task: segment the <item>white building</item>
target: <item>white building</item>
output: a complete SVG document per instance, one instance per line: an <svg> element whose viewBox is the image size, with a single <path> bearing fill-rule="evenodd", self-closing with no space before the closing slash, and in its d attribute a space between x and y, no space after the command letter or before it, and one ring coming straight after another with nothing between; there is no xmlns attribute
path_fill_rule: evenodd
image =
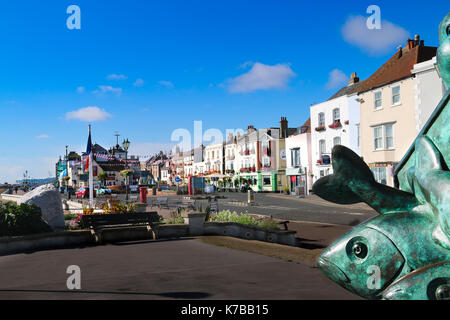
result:
<svg viewBox="0 0 450 320"><path fill-rule="evenodd" d="M224 144L222 143L218 143L220 144L216 144L205 146L204 153L204 168L205 172L206 172L213 173L211 172L219 173L223 173L223 163L224 153L223 155L224 148Z"/></svg>
<svg viewBox="0 0 450 320"><path fill-rule="evenodd" d="M311 153L312 169L314 177L313 182L325 176L332 174L331 157L332 148L336 145L342 145L351 149L359 155L361 155L360 122L360 106L357 95L358 89L364 81L360 83L358 77L353 73L348 85L340 90L328 100L322 103L310 106L311 126Z"/></svg>
<svg viewBox="0 0 450 320"><path fill-rule="evenodd" d="M415 75L414 82L415 117L416 121L416 132L419 133L442 98L446 91L445 86L435 67L436 63L436 56L432 59L421 63L415 64L411 73Z"/></svg>
<svg viewBox="0 0 450 320"><path fill-rule="evenodd" d="M311 143L311 131L310 118L302 127L298 128L298 132L285 139L286 149L286 164L287 162L286 174L291 194L300 195L307 195L312 188L313 181L312 172Z"/></svg>

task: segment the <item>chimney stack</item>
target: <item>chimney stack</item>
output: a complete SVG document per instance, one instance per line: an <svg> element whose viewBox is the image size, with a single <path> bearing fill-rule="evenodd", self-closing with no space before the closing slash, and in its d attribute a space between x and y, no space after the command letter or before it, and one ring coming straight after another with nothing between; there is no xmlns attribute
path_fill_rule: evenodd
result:
<svg viewBox="0 0 450 320"><path fill-rule="evenodd" d="M353 72L349 81L349 85L352 85L359 82L360 78L359 80L359 77L357 77L357 73L355 71L354 74Z"/></svg>
<svg viewBox="0 0 450 320"><path fill-rule="evenodd" d="M413 40L409 39L407 41L407 46L408 50L412 49L414 45L413 44Z"/></svg>
<svg viewBox="0 0 450 320"><path fill-rule="evenodd" d="M280 124L280 138L287 138L288 128L288 122L286 117L281 117Z"/></svg>

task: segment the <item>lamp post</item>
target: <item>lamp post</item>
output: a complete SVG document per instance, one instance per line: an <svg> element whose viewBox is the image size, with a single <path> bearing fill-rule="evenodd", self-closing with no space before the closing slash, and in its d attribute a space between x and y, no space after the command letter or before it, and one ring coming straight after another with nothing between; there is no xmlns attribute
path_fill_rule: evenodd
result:
<svg viewBox="0 0 450 320"><path fill-rule="evenodd" d="M128 169L128 165L127 158L128 151L130 144L129 140L127 139L123 141L122 145L125 151L125 159L126 169ZM126 200L127 202L129 198L128 195L128 191L129 177L130 176L126 175Z"/></svg>

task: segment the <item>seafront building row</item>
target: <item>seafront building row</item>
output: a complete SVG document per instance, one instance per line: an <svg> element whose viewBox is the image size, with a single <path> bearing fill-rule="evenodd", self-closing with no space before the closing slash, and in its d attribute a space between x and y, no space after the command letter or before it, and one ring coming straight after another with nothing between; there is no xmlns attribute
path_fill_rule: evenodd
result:
<svg viewBox="0 0 450 320"><path fill-rule="evenodd" d="M254 191L265 192L288 191L300 195L308 193L313 183L322 177L333 173L332 164L332 148L336 145L344 145L360 155L371 169L377 182L394 187L393 174L395 168L447 90L436 69L436 47L426 46L419 36L408 40L405 47L399 47L397 52L367 79L360 80L356 72L352 74L348 84L339 90L327 100L310 106L310 117L291 126L286 117L282 117L276 126L262 129L249 125L244 133L227 136L223 143L197 146L191 150L176 149L170 154L159 153L142 162L137 156L128 157L126 151L119 145L107 150L97 144L93 145L94 155L94 176L104 171L107 175L106 185L120 185L126 183L120 172L126 168L132 170L134 182L151 181L172 185L186 183L189 177L202 176L229 186L250 185ZM69 183L81 187L86 181L86 173L83 169L83 157L72 153L63 160L58 161L56 170L58 177L66 163L73 164L68 166Z"/></svg>

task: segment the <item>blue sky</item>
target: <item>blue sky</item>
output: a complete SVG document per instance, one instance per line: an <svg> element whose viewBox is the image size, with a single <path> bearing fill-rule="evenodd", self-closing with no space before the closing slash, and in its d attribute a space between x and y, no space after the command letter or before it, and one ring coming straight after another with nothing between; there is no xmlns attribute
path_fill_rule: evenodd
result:
<svg viewBox="0 0 450 320"><path fill-rule="evenodd" d="M394 53L398 45L405 45L407 37L419 33L427 45L438 46L437 25L449 10L448 1L433 1L433 5L425 6L422 1L189 1L100 1L3 1L0 13L0 38L2 45L0 52L0 94L2 150L0 157L0 181L12 182L27 170L33 178L47 177L54 172L54 163L69 144L71 150L81 151L85 148L88 122L93 124L93 140L106 146L113 145L115 131L131 141L131 151L140 155L151 154L169 145L172 131L178 128L193 130L193 120L203 120L203 129L216 128L220 130L244 128L251 124L258 128L278 125L281 116L286 116L291 126L300 126L308 117L310 103L324 101L343 85L350 74L355 71L364 80ZM361 26L370 15L366 11L371 4L379 5L381 12L382 30L370 33ZM67 7L74 4L81 8L81 30L70 30L66 27Z"/></svg>

